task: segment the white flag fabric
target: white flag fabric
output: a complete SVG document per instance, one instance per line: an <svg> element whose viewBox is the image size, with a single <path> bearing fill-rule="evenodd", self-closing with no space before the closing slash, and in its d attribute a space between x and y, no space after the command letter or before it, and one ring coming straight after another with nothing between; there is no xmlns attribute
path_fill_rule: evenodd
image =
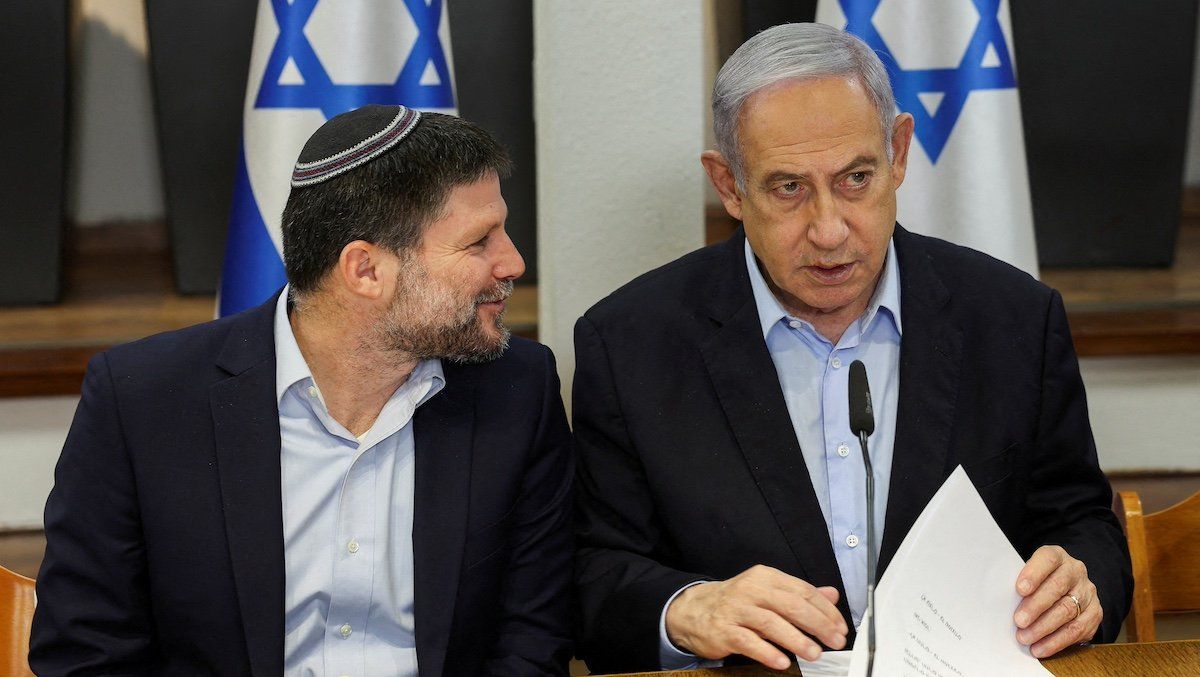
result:
<svg viewBox="0 0 1200 677"><path fill-rule="evenodd" d="M1016 76L1008 0L818 0L817 21L855 33L880 55L889 70L899 109L915 116L915 131L905 181L898 194L898 220L905 228L980 250L1037 276L1038 272L1031 203Z"/></svg>
<svg viewBox="0 0 1200 677"><path fill-rule="evenodd" d="M261 304L285 283L280 226L281 214L289 192L292 168L305 141L319 126L334 115L368 104L402 104L413 108L456 114L448 15L444 0L259 0L244 110L243 146L238 165L218 306L222 317Z"/></svg>

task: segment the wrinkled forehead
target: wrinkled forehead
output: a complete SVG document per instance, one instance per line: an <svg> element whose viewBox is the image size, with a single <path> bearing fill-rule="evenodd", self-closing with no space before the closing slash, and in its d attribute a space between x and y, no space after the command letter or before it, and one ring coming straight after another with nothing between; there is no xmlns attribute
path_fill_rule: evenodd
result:
<svg viewBox="0 0 1200 677"><path fill-rule="evenodd" d="M877 152L883 148L882 128L876 108L864 87L855 78L829 77L815 80L781 83L761 90L748 98L739 117L739 134L744 161L749 169L774 157L830 153L853 156Z"/></svg>

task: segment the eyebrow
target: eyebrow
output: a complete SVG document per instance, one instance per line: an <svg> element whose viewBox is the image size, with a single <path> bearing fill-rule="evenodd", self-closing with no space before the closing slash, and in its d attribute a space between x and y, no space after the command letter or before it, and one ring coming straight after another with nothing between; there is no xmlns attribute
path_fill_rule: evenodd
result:
<svg viewBox="0 0 1200 677"><path fill-rule="evenodd" d="M806 174L802 174L781 170L775 170L768 174L762 181L763 185L766 186L780 181L803 180L809 180L810 177ZM867 166L871 168L877 167L879 163L878 157L873 155L859 155L834 173L838 175L844 174L857 167Z"/></svg>

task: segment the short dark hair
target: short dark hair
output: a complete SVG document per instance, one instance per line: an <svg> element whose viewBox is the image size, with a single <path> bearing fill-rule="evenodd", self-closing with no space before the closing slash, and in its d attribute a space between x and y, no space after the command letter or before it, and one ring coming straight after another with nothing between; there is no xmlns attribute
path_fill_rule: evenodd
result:
<svg viewBox="0 0 1200 677"><path fill-rule="evenodd" d="M362 166L328 180L308 186L292 188L282 214L283 251L287 277L293 291L303 293L316 290L324 276L333 268L346 244L359 239L399 252L417 245L425 226L440 218L452 188L478 181L493 172L505 179L511 171L511 162L505 150L489 133L478 126L454 116L423 112L417 125L398 145Z"/></svg>

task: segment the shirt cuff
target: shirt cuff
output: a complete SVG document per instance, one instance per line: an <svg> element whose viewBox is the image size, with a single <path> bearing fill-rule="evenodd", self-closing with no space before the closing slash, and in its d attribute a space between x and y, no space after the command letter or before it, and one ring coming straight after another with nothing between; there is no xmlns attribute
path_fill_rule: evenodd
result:
<svg viewBox="0 0 1200 677"><path fill-rule="evenodd" d="M691 587L709 581L695 581L684 586L671 595L664 605L661 613L659 626L660 634L660 670L674 670L721 667L724 660L715 660L703 659L691 654L680 650L669 640L665 625L666 612L671 603L685 590Z"/></svg>

